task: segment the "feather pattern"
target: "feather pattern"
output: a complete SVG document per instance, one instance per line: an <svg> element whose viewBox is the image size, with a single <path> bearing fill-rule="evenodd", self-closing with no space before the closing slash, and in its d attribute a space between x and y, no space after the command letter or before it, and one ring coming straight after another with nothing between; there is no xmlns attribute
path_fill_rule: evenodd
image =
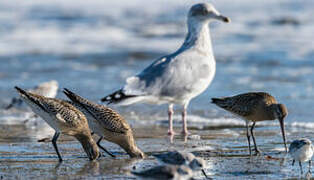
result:
<svg viewBox="0 0 314 180"><path fill-rule="evenodd" d="M103 128L109 131L117 133L125 133L132 128L130 128L130 127L123 117L121 116L116 112L110 108L94 103L84 98L83 98L76 94L65 88L64 92L68 98L69 97L73 102L78 104L88 112L92 116L96 119Z"/></svg>

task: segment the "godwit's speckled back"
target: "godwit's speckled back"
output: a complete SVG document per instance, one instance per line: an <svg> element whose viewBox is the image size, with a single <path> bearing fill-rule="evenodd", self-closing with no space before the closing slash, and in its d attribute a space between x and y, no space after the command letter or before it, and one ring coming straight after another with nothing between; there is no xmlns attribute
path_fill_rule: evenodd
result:
<svg viewBox="0 0 314 180"><path fill-rule="evenodd" d="M57 149L56 141L60 134L61 133L76 137L81 143L84 149L88 156L91 160L95 159L99 156L99 152L96 144L92 138L90 132L87 120L82 112L81 112L73 106L65 101L57 99L51 98L46 98L46 97L27 92L15 86L21 97L31 108L34 112L40 116L56 131L55 135L53 139L53 144L56 150L59 157L60 161L63 161Z"/></svg>
<svg viewBox="0 0 314 180"><path fill-rule="evenodd" d="M234 96L221 98L212 98L212 103L213 103L222 108L233 113L243 117L246 119L252 117L253 115L253 119L247 119L253 121L266 120L272 120L275 118L273 114L275 114L274 113L268 110L267 106L269 106L273 104L277 104L277 102L275 98L269 94L264 92L253 92L251 93L246 93Z"/></svg>
<svg viewBox="0 0 314 180"><path fill-rule="evenodd" d="M79 109L86 114L87 118L91 125L91 129L102 138L102 137L109 141L117 144L121 147L132 157L144 157L144 154L136 145L133 137L133 133L131 128L125 119L119 114L115 111L110 108L92 102L86 99L81 97L67 89L64 89L64 92ZM100 139L99 143L102 140Z"/></svg>

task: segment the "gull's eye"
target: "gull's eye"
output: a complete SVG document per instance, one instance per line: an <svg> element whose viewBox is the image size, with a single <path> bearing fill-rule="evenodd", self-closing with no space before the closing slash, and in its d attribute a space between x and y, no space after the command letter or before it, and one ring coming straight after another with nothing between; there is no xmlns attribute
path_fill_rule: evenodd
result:
<svg viewBox="0 0 314 180"><path fill-rule="evenodd" d="M206 8L202 8L202 13L200 14L205 15L207 15L209 13L207 9Z"/></svg>

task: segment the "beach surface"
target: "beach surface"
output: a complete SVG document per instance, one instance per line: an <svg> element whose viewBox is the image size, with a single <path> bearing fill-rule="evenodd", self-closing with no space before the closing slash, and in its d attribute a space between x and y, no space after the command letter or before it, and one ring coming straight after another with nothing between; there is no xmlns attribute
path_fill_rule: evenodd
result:
<svg viewBox="0 0 314 180"><path fill-rule="evenodd" d="M188 9L197 1L167 0L136 0L132 1L124 0L111 1L57 0L34 1L2 0L0 6L0 179L28 179L41 177L47 179L83 179L87 178L110 179L135 178L128 171L145 169L158 164L151 156L144 160L132 160L116 145L103 141L104 146L118 156L115 160L107 155L94 162L89 162L80 145L70 137L62 136L58 142L60 151L66 161L59 165L51 142L36 142L44 138L52 138L54 131L40 118L32 118L32 112L25 105L7 110L3 110L17 94L13 87L31 88L45 81L58 80L60 88L67 88L90 100L97 102L103 97L122 87L127 77L137 74L159 57L177 50L183 41L186 34L186 17ZM124 107L110 106L123 115L133 128L138 146L147 154L175 150L186 150L206 159L207 165L206 172L215 179L291 179L300 177L298 166L291 167L292 160L285 153L278 121L267 121L256 124L256 141L262 151L262 155L250 158L248 154L246 134L244 121L210 103L212 97L228 96L251 91L262 91L269 92L281 103L287 106L289 114L285 121L288 144L297 138L304 137L313 140L314 118L314 60L313 34L314 23L312 16L314 9L314 1L303 0L297 1L258 1L240 0L236 2L229 0L216 0L211 2L224 15L232 19L230 24L214 22L210 25L213 48L216 61L216 75L210 87L203 93L191 101L187 117L188 127L193 134L186 139L180 136L175 136L172 142L166 135L167 129L167 105L152 105L140 104ZM175 107L174 126L176 131L180 132L181 124L180 107ZM56 97L67 99L60 91ZM303 167L307 171L307 163ZM199 174L198 179L204 178Z"/></svg>

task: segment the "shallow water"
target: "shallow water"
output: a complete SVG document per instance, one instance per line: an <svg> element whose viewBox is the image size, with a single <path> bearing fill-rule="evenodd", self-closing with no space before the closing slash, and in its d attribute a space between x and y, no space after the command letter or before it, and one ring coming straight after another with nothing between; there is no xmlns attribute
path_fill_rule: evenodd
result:
<svg viewBox="0 0 314 180"><path fill-rule="evenodd" d="M173 145L165 135L167 124L166 105L158 106L140 104L127 107L115 107L129 122L135 128L139 146L146 152L165 151L172 149L187 149L205 157L209 166L206 170L216 179L271 178L298 178L298 168L290 166L289 159L281 165L278 161L265 160L265 155L284 158L282 141L278 122L270 121L257 124L256 134L257 142L265 153L261 156L251 159L247 155L244 122L209 103L211 97L224 96L250 91L267 91L276 97L278 101L287 105L290 114L286 120L287 134L289 142L298 137L307 137L314 140L311 134L314 128L313 117L314 52L313 39L314 22L312 18L314 7L314 1L303 0L299 1L254 1L243 0L235 2L230 0L212 1L217 9L223 14L231 18L232 23L226 24L215 22L211 24L211 33L217 65L216 75L210 87L202 94L191 101L188 113L188 125L193 133L201 136L201 140L189 139L184 144L184 138L176 138ZM33 1L3 0L0 5L0 107L5 107L16 94L12 87L17 85L26 88L32 87L41 82L56 79L59 83L61 88L66 87L92 100L96 101L122 86L126 78L137 73L157 58L165 54L175 51L182 42L186 32L185 22L187 10L195 1L138 0L132 1L120 0L112 2L108 1L59 0ZM34 119L31 112L25 106L7 111L0 109L0 130L1 174L6 177L34 177L41 173L51 179L57 177L62 179L91 177L126 178L125 173L134 166L144 168L156 162L152 159L133 163L128 161L126 154L119 160L112 160L108 156L94 163L87 162L81 147L71 138L60 142L60 149L66 160L57 168L56 156L50 143L37 143L38 139L52 136L53 132L40 118ZM181 124L179 115L180 107L176 107L175 128L180 131ZM114 153L123 153L120 149L110 144L106 144ZM114 163L112 171L107 168L110 163ZM66 98L60 92L57 97Z"/></svg>
<svg viewBox="0 0 314 180"><path fill-rule="evenodd" d="M141 127L135 130L135 134L138 146L149 156L144 160L131 159L116 145L103 141L101 144L118 157L113 159L104 153L102 154L106 155L91 163L87 158L79 143L72 138L67 136L61 136L58 142L59 149L64 161L59 163L51 142L39 142L32 136L37 132L30 130L25 126L7 125L1 127L0 154L0 177L7 179L30 179L40 176L46 179L83 179L87 178L106 179L136 179L129 171L138 171L152 167L159 163L150 155L154 153L159 153L171 150L185 150L193 152L196 156L203 157L206 161L206 173L211 177L215 179L260 179L267 178L278 179L297 178L300 176L298 166L292 167L291 160L285 155L280 135L274 130L265 131L258 127L256 135L258 144L263 153L258 156L249 157L246 142L246 138L243 128L232 128L227 134L225 129L202 130L192 131L192 133L200 135L200 139L193 136L187 137L175 136L172 140L168 137L164 135L166 128L151 127ZM201 179L205 179L199 172L194 178ZM302 132L305 136L310 137L312 133L306 132ZM296 133L289 133L289 137L294 137ZM239 135L232 134L231 131L239 132ZM305 172L308 164L304 164ZM293 132L289 128L289 132Z"/></svg>

